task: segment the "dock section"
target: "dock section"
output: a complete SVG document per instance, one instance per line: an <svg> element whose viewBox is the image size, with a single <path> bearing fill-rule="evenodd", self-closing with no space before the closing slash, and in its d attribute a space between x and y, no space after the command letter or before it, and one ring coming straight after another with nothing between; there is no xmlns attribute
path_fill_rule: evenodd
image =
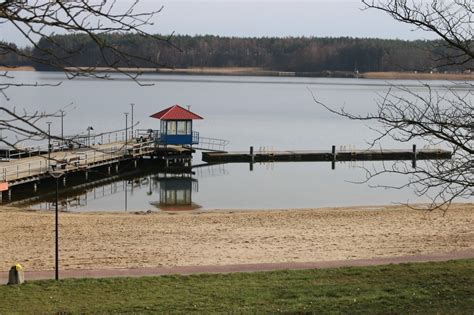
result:
<svg viewBox="0 0 474 315"><path fill-rule="evenodd" d="M360 150L344 150L336 152L335 147L331 151L317 150L294 150L253 152L253 147L247 152L202 152L202 160L208 163L243 163L266 162L315 162L356 161L373 161L396 160L423 160L450 159L452 155L450 151L438 149L423 149L417 151L415 146L412 150L382 150L378 149Z"/></svg>

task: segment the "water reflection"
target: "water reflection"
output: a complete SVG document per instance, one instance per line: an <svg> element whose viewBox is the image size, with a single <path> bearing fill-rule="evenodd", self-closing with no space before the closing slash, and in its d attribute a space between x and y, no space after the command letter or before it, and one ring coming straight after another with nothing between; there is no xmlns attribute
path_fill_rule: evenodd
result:
<svg viewBox="0 0 474 315"><path fill-rule="evenodd" d="M352 163L339 163L334 171L328 163L277 163L255 164L252 172L247 164L228 164L194 167L192 173L182 174L167 173L164 169L156 166L152 161L145 161L139 163L137 168L132 164L119 166L120 173L107 174L107 170L100 172L90 172L86 182L84 173L66 175L66 183L61 183L59 208L63 211L126 211L130 212L169 211L229 209L284 209L326 207L356 205L379 205L402 202L426 202L428 197L417 197L408 187L403 189L384 189L368 188L368 184L354 184L364 178L363 168L377 167L374 163L358 162L359 167L354 167ZM42 182L38 186L38 191L34 194L32 184L14 187L10 201L4 203L15 206L46 210L55 208L55 182ZM401 185L406 182L406 178L382 175L372 185Z"/></svg>
<svg viewBox="0 0 474 315"><path fill-rule="evenodd" d="M150 204L164 211L188 211L201 208L201 206L192 202L192 193L198 191L198 180L190 176L190 174L170 175L166 174L164 175L156 175L153 179L153 183L159 190L159 201L150 202Z"/></svg>
<svg viewBox="0 0 474 315"><path fill-rule="evenodd" d="M130 167L126 168L119 174L111 175L100 172L90 173L86 182L83 176L68 176L61 188L59 195L59 207L61 211L83 211L91 206L98 211L105 209L119 211L142 211L147 209L147 204L151 211L189 211L201 208L201 206L192 202L193 192L198 192L199 186L198 179L192 176L196 175L204 177L221 175L225 174L225 168L216 165L210 166L202 165L195 168L190 173L169 173L162 167L154 166L152 161L148 162L146 160L141 162L138 168ZM33 187L29 186L13 192L11 201L3 201L7 205L32 208L42 210L53 210L55 206L55 193L48 181L39 184L38 192L32 196ZM115 209L105 208L101 205L110 203L112 199Z"/></svg>

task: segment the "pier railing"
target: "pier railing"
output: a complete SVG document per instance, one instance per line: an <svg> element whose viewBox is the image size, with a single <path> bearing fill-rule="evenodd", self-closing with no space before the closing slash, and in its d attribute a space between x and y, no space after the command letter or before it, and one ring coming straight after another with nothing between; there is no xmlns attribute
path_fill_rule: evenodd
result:
<svg viewBox="0 0 474 315"><path fill-rule="evenodd" d="M26 180L43 175L46 176L49 171L54 171L58 170L66 172L81 169L86 169L91 166L97 166L101 164L110 163L125 158L134 157L148 154L153 152L155 147L153 141L143 141L139 142L130 140L126 145L124 142L119 142L107 145L94 146L84 149L66 152L62 152L58 151L50 153L50 160L47 154L43 154L30 159L19 159L0 169L0 182L6 182L22 180Z"/></svg>
<svg viewBox="0 0 474 315"><path fill-rule="evenodd" d="M123 130L114 130L116 131L105 132L97 134L83 134L72 136L66 136L64 141L58 143L58 145L68 148L65 144L72 144L79 147L84 146L84 147L98 145L108 144L121 141L125 141L125 133L127 135L127 139L133 139L132 131L128 130L127 133Z"/></svg>
<svg viewBox="0 0 474 315"><path fill-rule="evenodd" d="M207 151L224 151L226 146L230 143L228 140L212 138L202 137L200 137L200 140L198 145L192 147L195 149Z"/></svg>
<svg viewBox="0 0 474 315"><path fill-rule="evenodd" d="M116 142L125 141L125 131L121 130L113 131L88 135L82 134L70 136L65 136L63 140L52 139L49 148L51 152L62 152L82 148L92 147L92 146L108 144ZM48 152L48 147L47 138L39 145L25 146L14 148L6 148L1 150L0 155L0 161L8 161L31 157L41 155ZM132 141L132 132L127 130L127 139Z"/></svg>
<svg viewBox="0 0 474 315"><path fill-rule="evenodd" d="M214 138L202 137L197 131L193 131L191 136L192 138L192 148L194 149L208 151L224 151L226 146L230 143L228 140ZM135 136L138 139L153 139L156 143L160 143L166 139L166 134L162 134L160 130L148 129L137 129Z"/></svg>

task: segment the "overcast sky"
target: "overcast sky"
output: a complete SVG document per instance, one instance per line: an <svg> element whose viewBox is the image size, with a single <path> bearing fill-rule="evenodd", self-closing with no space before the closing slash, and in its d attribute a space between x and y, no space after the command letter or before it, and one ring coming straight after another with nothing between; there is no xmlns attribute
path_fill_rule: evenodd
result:
<svg viewBox="0 0 474 315"><path fill-rule="evenodd" d="M170 1L150 0L142 0L140 6L141 10L152 10L164 6L163 10L155 20L155 25L146 30L155 33L168 34L174 31L178 34L199 35L207 34L227 36L249 37L276 36L280 37L289 36L309 36L322 37L333 36L370 37L394 39L434 39L433 34L421 31L413 31L413 27L393 21L387 14L373 10L360 10L363 6L359 0L296 0L292 1L248 0L174 0ZM0 29L0 38L24 46L25 42L13 28L3 25ZM130 0L118 0L119 5L123 6Z"/></svg>

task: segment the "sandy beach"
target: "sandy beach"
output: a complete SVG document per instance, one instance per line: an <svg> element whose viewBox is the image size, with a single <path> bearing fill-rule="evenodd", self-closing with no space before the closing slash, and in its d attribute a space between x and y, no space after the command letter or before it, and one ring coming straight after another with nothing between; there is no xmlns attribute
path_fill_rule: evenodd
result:
<svg viewBox="0 0 474 315"><path fill-rule="evenodd" d="M446 213L417 211L401 206L360 207L294 210L210 212L133 214L115 213L60 213L60 252L62 269L93 269L217 265L258 263L328 261L332 260L364 259L442 253L474 249L474 203L453 205ZM0 208L0 271L7 271L12 264L19 262L28 270L51 270L54 266L54 214L50 213Z"/></svg>
<svg viewBox="0 0 474 315"><path fill-rule="evenodd" d="M470 81L474 80L474 73L442 73L438 72L432 73L408 72L371 72L361 73L359 77L367 79L392 80L437 80L460 81Z"/></svg>
<svg viewBox="0 0 474 315"><path fill-rule="evenodd" d="M35 68L31 66L11 66L13 67L0 66L0 71L8 71L35 71Z"/></svg>

